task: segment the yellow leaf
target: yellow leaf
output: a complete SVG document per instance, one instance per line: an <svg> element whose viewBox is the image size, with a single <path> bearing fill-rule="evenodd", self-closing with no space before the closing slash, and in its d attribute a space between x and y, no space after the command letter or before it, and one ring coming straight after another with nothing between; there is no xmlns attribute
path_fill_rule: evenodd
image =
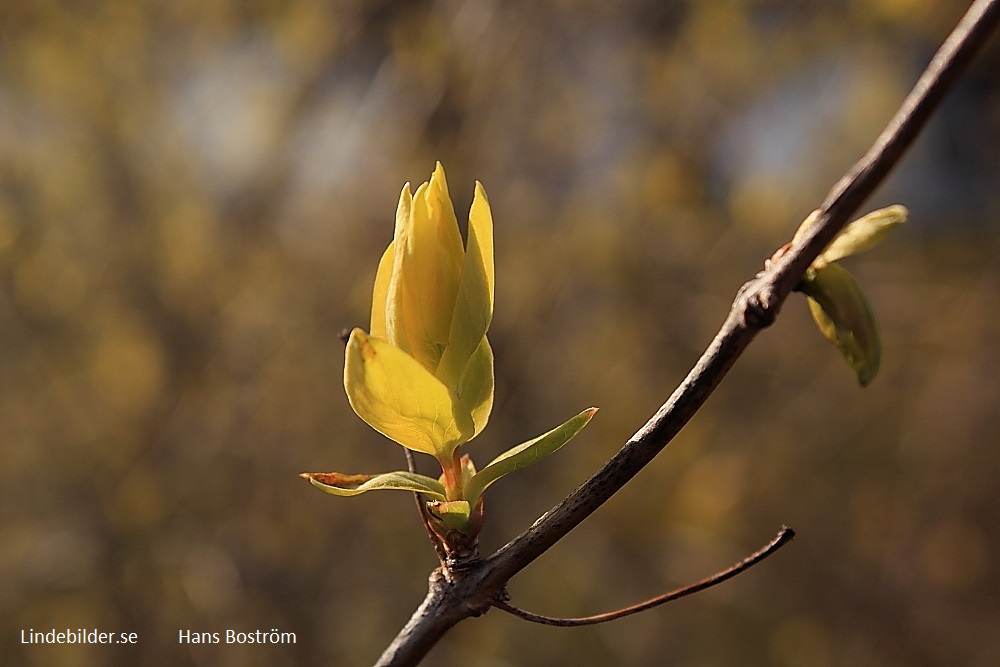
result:
<svg viewBox="0 0 1000 667"><path fill-rule="evenodd" d="M371 325L371 335L381 338L397 346L401 346L402 330L402 308L399 304L399 293L402 289L398 274L402 266L403 252L400 247L404 244L411 215L412 198L409 181L402 187L396 213L393 238L379 262L373 294ZM377 335L380 330L384 332L384 336ZM388 266L383 265L388 261Z"/></svg>
<svg viewBox="0 0 1000 667"><path fill-rule="evenodd" d="M442 460L448 460L456 447L470 438L475 431L470 415L455 410L452 397L446 386L411 356L383 340L368 336L360 329L353 329L347 346L344 382L350 404L356 413L372 427L389 438L410 449L430 454Z"/></svg>
<svg viewBox="0 0 1000 667"><path fill-rule="evenodd" d="M467 246L447 344L436 374L449 386L455 387L489 328L493 314L494 280L493 227L491 214L484 188L477 182L474 200L470 210Z"/></svg>
<svg viewBox="0 0 1000 667"><path fill-rule="evenodd" d="M494 363L492 351L487 339L484 335L480 340L480 344L469 360L459 381L456 398L457 409L469 414L474 424L474 432L472 438L479 434L487 424L492 408L494 393Z"/></svg>
<svg viewBox="0 0 1000 667"><path fill-rule="evenodd" d="M443 167L438 163L430 181L419 186L406 213L401 204L394 240L394 259L388 288L386 326L390 342L407 352L426 368L435 372L448 339L464 258L460 232L448 192Z"/></svg>
<svg viewBox="0 0 1000 667"><path fill-rule="evenodd" d="M378 265L373 293L370 329L370 335L386 340L390 340L386 328L386 306L393 262L395 242L391 242L383 254ZM408 192L403 194L408 196Z"/></svg>

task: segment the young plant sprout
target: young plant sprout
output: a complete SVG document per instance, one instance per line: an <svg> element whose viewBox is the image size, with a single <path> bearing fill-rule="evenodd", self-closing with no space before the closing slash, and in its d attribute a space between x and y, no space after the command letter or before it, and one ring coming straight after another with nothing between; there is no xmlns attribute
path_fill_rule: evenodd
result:
<svg viewBox="0 0 1000 667"><path fill-rule="evenodd" d="M425 520L449 555L472 553L483 521L483 491L501 476L539 461L564 445L587 424L597 409L589 408L543 435L509 449L479 471L462 448L483 430L490 416L494 394L494 358L486 335L492 318L494 301L493 221L485 189L477 182L469 216L467 243L463 245L442 165L438 163L431 177L411 195L408 182L402 189L396 215L394 237L379 262L374 286L370 332L355 327L347 342L344 384L351 407L371 427L407 449L432 455L442 468L438 479L404 470L378 474L305 473L301 476L331 495L351 496L377 489L396 489L420 493Z"/></svg>
<svg viewBox="0 0 1000 667"><path fill-rule="evenodd" d="M881 360L881 342L876 318L868 299L853 276L837 262L842 259L866 251L881 242L889 232L908 218L908 211L904 206L896 204L870 213L848 224L810 265L796 289L807 295L810 311L821 333L838 348L856 374L860 385L865 386L876 376ZM790 243L774 254L773 261L801 240L819 218L819 210L812 212L801 224Z"/></svg>

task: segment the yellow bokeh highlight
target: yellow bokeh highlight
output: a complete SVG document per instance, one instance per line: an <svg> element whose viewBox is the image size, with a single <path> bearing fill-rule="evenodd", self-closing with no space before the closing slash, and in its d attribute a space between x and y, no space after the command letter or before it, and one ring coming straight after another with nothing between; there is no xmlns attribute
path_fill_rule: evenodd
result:
<svg viewBox="0 0 1000 667"><path fill-rule="evenodd" d="M203 202L186 200L178 203L164 214L157 229L158 237L157 247L161 255L162 276L166 293L178 306L184 306L190 299L192 289L200 292L212 288L214 281L206 278L206 274L212 271L219 256L219 241L216 237L215 221L211 210Z"/></svg>
<svg viewBox="0 0 1000 667"><path fill-rule="evenodd" d="M131 318L112 315L103 330L93 352L90 370L90 379L94 390L112 408L130 412L138 411L152 404L160 392L165 370L164 350L150 331Z"/></svg>

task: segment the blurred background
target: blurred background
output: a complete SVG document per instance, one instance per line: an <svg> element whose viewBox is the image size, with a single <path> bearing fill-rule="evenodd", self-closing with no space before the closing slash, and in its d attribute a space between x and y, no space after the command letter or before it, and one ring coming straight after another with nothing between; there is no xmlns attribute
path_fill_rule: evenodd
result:
<svg viewBox="0 0 1000 667"><path fill-rule="evenodd" d="M61 2L39 0L0 6L0 658L5 666L371 664L422 598L435 558L407 493L340 499L321 494L296 477L300 471L376 472L404 467L402 451L352 414L343 390L342 327L367 326L375 265L390 237L401 184L419 184L441 159L462 223L478 178L490 195L496 228L496 401L490 426L468 449L479 463L595 404L602 411L566 450L491 487L481 545L487 554L522 531L608 458L666 399L722 323L733 297L880 131L967 3L926 0L530 2L496 0ZM1000 665L1000 415L1000 150L1000 39L994 39L866 210L898 201L910 207L911 221L874 252L848 261L879 313L884 347L882 373L862 392L848 366L814 328L801 295L792 295L776 324L758 338L706 406L659 458L599 512L510 583L513 602L540 614L581 616L629 604L725 568L791 525L798 538L769 561L716 589L610 625L575 629L537 627L495 611L456 627L425 663L493 667L565 665ZM137 647L22 646L18 632L82 627L139 633ZM178 631L272 630L296 632L294 646L246 647L177 644Z"/></svg>

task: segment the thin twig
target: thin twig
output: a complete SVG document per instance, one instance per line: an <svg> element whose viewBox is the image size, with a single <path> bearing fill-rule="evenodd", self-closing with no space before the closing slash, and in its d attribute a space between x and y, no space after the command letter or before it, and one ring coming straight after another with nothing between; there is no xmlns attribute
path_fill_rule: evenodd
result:
<svg viewBox="0 0 1000 667"><path fill-rule="evenodd" d="M520 535L486 559L472 564L452 579L432 576L427 597L376 663L376 667L411 667L417 664L449 629L465 618L485 613L495 602L508 581L600 507L656 456L694 415L759 331L770 324L806 269L884 179L920 131L932 113L1000 22L1000 0L976 0L944 43L875 144L830 191L821 209L819 220L808 235L773 265L741 289L724 324L690 373L661 408L603 467Z"/></svg>
<svg viewBox="0 0 1000 667"><path fill-rule="evenodd" d="M444 547L439 538L434 532L430 525L425 504L421 498L419 493L414 492L413 495L417 510L421 518L421 521L428 535L442 568L446 567L447 559L447 554ZM410 473L417 473L416 462L410 449L404 447L403 449L407 464L407 468ZM343 328L338 332L337 336L342 342L346 346L349 340L351 332L351 328Z"/></svg>
<svg viewBox="0 0 1000 667"><path fill-rule="evenodd" d="M530 622L561 627L573 627L598 624L615 620L644 611L706 589L721 583L752 567L774 553L792 539L796 533L790 528L784 527L773 540L756 552L734 565L709 577L689 585L647 600L643 602L613 611L584 617L570 618L556 618L532 613L514 606L504 599L499 599L493 603L495 607Z"/></svg>
<svg viewBox="0 0 1000 667"><path fill-rule="evenodd" d="M418 492L413 492L413 497L423 525L431 542L442 568L447 567L447 553L440 539L431 526L425 503ZM410 449L405 447L403 448L407 464L407 468L410 473L417 473L416 465L414 457Z"/></svg>

